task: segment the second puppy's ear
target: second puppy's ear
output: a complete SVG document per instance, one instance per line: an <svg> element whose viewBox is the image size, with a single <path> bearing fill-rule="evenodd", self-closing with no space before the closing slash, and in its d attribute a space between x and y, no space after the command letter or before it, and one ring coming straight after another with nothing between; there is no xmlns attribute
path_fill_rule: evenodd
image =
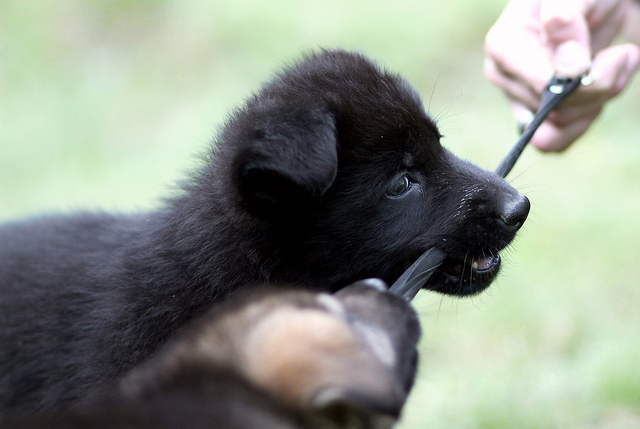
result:
<svg viewBox="0 0 640 429"><path fill-rule="evenodd" d="M300 204L304 205L310 199L324 194L334 181L338 164L336 127L334 117L327 108L319 106L273 106L257 106L252 112L251 132L243 137L250 140L242 142L243 146L236 158L235 173L241 197L250 208L265 212L293 209Z"/></svg>

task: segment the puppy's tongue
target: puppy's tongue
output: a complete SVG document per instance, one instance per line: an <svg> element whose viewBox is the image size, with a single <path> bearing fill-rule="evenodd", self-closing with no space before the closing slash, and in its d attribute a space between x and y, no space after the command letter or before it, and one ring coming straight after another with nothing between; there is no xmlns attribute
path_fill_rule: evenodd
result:
<svg viewBox="0 0 640 429"><path fill-rule="evenodd" d="M482 271L490 269L495 263L496 257L492 256L480 258L473 260L468 260L467 263L469 265L474 269L478 271Z"/></svg>

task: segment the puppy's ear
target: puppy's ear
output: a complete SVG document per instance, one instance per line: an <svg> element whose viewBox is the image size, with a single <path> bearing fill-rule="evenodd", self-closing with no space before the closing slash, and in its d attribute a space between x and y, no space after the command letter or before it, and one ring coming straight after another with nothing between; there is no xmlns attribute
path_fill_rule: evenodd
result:
<svg viewBox="0 0 640 429"><path fill-rule="evenodd" d="M327 108L316 106L273 106L257 108L252 114L252 129L244 148L237 156L235 174L241 196L246 204L252 208L264 211L278 211L291 209L325 193L334 181L337 171L337 145L336 128L334 118Z"/></svg>

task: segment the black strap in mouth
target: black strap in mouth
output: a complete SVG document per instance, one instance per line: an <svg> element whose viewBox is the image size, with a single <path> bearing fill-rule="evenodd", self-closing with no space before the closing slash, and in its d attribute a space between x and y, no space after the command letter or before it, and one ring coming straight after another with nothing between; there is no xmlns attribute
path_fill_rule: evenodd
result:
<svg viewBox="0 0 640 429"><path fill-rule="evenodd" d="M436 247L432 247L416 260L398 279L389 289L390 292L410 301L414 298L422 287L426 283L433 273L442 263L446 257L446 254Z"/></svg>

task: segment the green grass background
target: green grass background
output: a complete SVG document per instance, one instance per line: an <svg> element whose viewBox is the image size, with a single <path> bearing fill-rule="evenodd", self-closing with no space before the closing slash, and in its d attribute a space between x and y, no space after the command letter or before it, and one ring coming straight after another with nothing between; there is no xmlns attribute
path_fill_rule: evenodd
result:
<svg viewBox="0 0 640 429"><path fill-rule="evenodd" d="M501 93L482 77L483 37L505 3L497 0L442 1L310 0L159 1L75 0L3 0L0 4L0 221L50 212L66 212L81 208L130 211L152 208L172 192L174 181L199 164L196 155L204 151L228 112L284 64L317 47L341 47L360 50L408 78L417 87L446 137L442 142L454 152L487 168L494 168L516 138L513 120ZM561 155L542 155L529 147L512 176L514 185L532 199L532 212L515 245L505 254L503 274L487 293L468 299L453 299L422 291L415 304L424 324L420 377L403 417L403 428L640 428L640 82L611 104L590 132L571 150Z"/></svg>

